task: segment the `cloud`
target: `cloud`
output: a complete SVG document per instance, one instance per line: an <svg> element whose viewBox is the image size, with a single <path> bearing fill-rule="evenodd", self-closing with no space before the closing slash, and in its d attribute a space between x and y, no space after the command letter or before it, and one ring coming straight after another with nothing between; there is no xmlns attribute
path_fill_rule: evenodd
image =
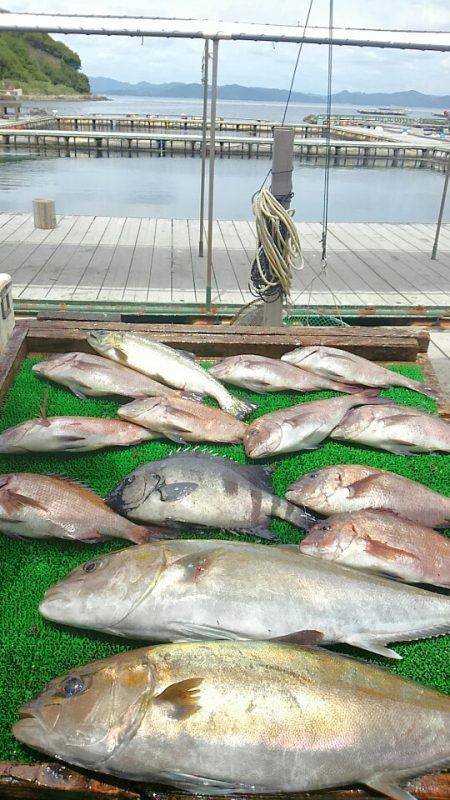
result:
<svg viewBox="0 0 450 800"><path fill-rule="evenodd" d="M203 42L192 40L145 39L143 44L135 38L67 36L59 37L80 54L84 71L90 75L100 75L133 82L144 80L156 83L174 81L197 82L200 78ZM362 91L414 89L435 94L447 94L450 54L335 47L334 55L333 90L349 89ZM132 13L136 15L222 19L228 21L254 21L263 22L282 24L302 24L310 0L224 0L220 3L208 0L134 0ZM370 3L359 0L342 0L336 5L335 26L449 30L449 0L379 0ZM220 46L219 83L238 83L257 86L286 87L289 83L297 51L297 45L242 42L223 42ZM314 45L304 45L295 88L300 91L324 93L326 85L326 47ZM38 8L35 0L10 0L7 7L12 11L67 13L67 0L40 0ZM97 0L94 13L109 15L124 14L123 0ZM315 25L326 25L328 18L328 0L315 0L310 22ZM93 9L91 0L77 0L77 12L89 14Z"/></svg>

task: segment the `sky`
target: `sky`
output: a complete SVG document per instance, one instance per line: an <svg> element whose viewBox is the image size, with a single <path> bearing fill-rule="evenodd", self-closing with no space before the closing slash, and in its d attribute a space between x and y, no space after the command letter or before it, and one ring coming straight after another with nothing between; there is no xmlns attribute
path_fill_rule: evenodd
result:
<svg viewBox="0 0 450 800"><path fill-rule="evenodd" d="M143 43L135 38L113 37L57 36L81 56L83 72L91 76L102 76L135 83L141 81L160 83L176 81L197 83L200 79L203 42L195 40L144 39ZM134 0L125 4L122 0L81 0L73 4L65 0L10 0L4 4L10 11L119 15L167 16L252 22L303 25L310 0L221 0L220 4L212 0ZM413 89L431 94L450 94L450 53L428 53L345 47L335 47L334 51L333 92L345 89L360 91L395 91ZM450 30L450 0L334 0L334 20L336 26L433 30ZM287 88L290 81L298 45L242 42L220 42L219 84L238 83L248 86ZM319 45L304 45L294 88L298 91L323 94L326 90L327 70L327 48ZM328 0L314 0L310 23L314 25L328 25Z"/></svg>

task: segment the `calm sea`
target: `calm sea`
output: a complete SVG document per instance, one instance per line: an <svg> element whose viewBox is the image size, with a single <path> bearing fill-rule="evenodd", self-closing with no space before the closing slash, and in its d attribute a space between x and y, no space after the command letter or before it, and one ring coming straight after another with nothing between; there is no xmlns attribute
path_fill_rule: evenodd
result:
<svg viewBox="0 0 450 800"><path fill-rule="evenodd" d="M198 217L200 166L200 158L159 158L142 155L132 158L44 157L13 150L0 156L0 210L30 212L33 197L55 198L57 213L120 216ZM329 220L355 222L434 222L437 216L444 176L428 170L384 168L333 168L331 178ZM216 161L215 216L220 219L252 219L251 198L265 177L270 162L266 159L253 160L233 158ZM118 97L106 102L83 102L49 101L46 107L59 113L98 114L123 113L173 115L202 113L200 100ZM320 221L322 212L323 168L295 162L294 181L296 220ZM284 105L277 103L234 103L221 101L217 112L224 118L281 120ZM288 122L301 121L308 113L323 113L325 106L292 104L287 118ZM355 113L355 107L335 106L336 113ZM430 109L414 109L414 116L430 116ZM450 222L450 200L445 219Z"/></svg>

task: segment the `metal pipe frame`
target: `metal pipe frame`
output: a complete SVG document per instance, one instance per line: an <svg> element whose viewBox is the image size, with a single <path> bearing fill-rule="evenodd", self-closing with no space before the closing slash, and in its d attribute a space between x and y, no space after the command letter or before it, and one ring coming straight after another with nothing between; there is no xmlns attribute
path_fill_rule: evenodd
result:
<svg viewBox="0 0 450 800"><path fill-rule="evenodd" d="M203 73L202 78L204 87L203 96L203 126L202 130L201 165L200 209L199 232L199 256L203 258L204 252L204 216L205 194L206 161L207 149L207 119L208 97L209 50L209 41L207 38L205 41L203 67Z"/></svg>
<svg viewBox="0 0 450 800"><path fill-rule="evenodd" d="M443 189L440 206L433 247L432 251L431 260L436 260L441 229L445 207L450 175L450 156L447 156L446 171Z"/></svg>
<svg viewBox="0 0 450 800"><path fill-rule="evenodd" d="M191 38L202 39L261 41L322 44L326 45L330 43L330 35L328 27L309 26L307 32L296 26L269 24L214 22L206 20L120 16L18 13L1 13L0 18L0 31L42 32L62 34L118 35L122 36ZM334 45L399 49L450 51L450 31L435 31L384 30L348 28L335 28L331 40Z"/></svg>
<svg viewBox="0 0 450 800"><path fill-rule="evenodd" d="M209 171L208 200L207 252L206 291L206 297L205 302L207 311L211 309L212 266L213 258L213 221L214 199L215 157L216 129L217 86L218 66L218 57L219 39L213 39L212 62L212 76L211 83L210 130Z"/></svg>

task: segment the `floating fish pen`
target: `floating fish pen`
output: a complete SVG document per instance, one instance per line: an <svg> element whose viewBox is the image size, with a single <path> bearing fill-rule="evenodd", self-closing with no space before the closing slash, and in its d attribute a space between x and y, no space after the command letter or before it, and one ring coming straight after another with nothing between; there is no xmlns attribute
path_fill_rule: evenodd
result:
<svg viewBox="0 0 450 800"><path fill-rule="evenodd" d="M202 143L200 134L138 133L92 131L88 134L78 131L0 129L0 143L7 147L32 149L41 153L55 153L60 156L73 156L84 154L97 157L147 155L159 157L201 157ZM332 166L429 168L440 171L445 169L448 152L437 144L421 146L409 143L349 140L333 138L330 147L330 157ZM217 134L215 147L216 157L223 159L231 158L254 159L271 157L273 150L273 138ZM327 143L325 139L297 138L294 142L294 158L305 163L323 165L326 159ZM209 143L206 151L209 155Z"/></svg>
<svg viewBox="0 0 450 800"><path fill-rule="evenodd" d="M13 540L1 535L2 591L0 597L2 625L2 647L0 661L2 712L0 723L0 795L5 798L77 798L85 800L139 800L149 793L134 784L84 772L65 765L36 760L36 753L13 739L10 731L19 707L36 695L47 681L82 663L137 647L135 642L57 627L40 617L37 606L48 588L85 560L124 547L116 540L94 545L58 540ZM299 345L321 344L341 348L388 364L393 370L438 388L437 382L427 357L428 332L415 328L258 328L211 326L199 329L191 326L34 320L19 321L0 359L1 430L38 415L47 389L30 368L49 354L73 351L90 351L86 336L97 328L138 333L153 340L194 352L203 365L219 357L248 353L277 357ZM309 471L329 464L358 463L398 472L442 493L449 491L449 456L434 454L415 455L407 458L370 448L354 446L328 439L321 448L263 460L274 467L273 492L282 497L288 485ZM52 453L0 455L1 471L53 472L84 483L103 496L137 465L171 454L178 446L164 440L155 440L133 447L101 453ZM448 636L395 644L404 660L389 662L379 656L364 654L365 660L386 666L388 670L448 694ZM81 400L62 387L51 384L48 397L48 414L113 417L121 401L101 398ZM259 404L252 418L297 403L334 396L330 391L305 395L285 392L265 396L234 388L231 393ZM411 780L404 787L421 800L443 800L450 796L450 774L440 773ZM378 792L367 788L350 787L284 796L302 800L377 800ZM450 410L441 396L436 402L407 389L397 388L382 392L397 402L450 416ZM248 463L241 445L201 445L201 449L225 455L239 463ZM286 521L274 520L273 529L283 543L297 542L302 534ZM169 788L154 787L151 796L166 800L180 800L187 796ZM337 650L362 657L360 652L346 646ZM219 531L210 531L212 538L234 538ZM266 798L283 796L266 794Z"/></svg>

